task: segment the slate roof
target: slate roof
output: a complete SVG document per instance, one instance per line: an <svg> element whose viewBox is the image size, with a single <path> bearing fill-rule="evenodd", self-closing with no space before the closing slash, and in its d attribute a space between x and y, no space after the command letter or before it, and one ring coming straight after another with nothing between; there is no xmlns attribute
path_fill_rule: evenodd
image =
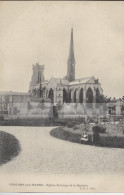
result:
<svg viewBox="0 0 124 195"><path fill-rule="evenodd" d="M54 80L56 84L67 85L69 84L69 81L68 80L59 78L51 77L52 78L48 81L52 80ZM48 82L48 83L49 83L50 82Z"/></svg>
<svg viewBox="0 0 124 195"><path fill-rule="evenodd" d="M69 83L69 87L71 85L75 85L88 83L88 80L89 82L91 78L95 78L93 77L87 77L83 78L77 79Z"/></svg>

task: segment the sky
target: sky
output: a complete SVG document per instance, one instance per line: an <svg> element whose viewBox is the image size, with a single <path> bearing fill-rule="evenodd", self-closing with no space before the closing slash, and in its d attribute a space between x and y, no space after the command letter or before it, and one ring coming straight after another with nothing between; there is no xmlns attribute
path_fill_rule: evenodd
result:
<svg viewBox="0 0 124 195"><path fill-rule="evenodd" d="M124 95L124 1L85 1L42 1L4 1L0 3L0 91L14 91L27 92L29 88L29 83L31 79L32 71L32 65L38 62L45 65L45 79L50 79L51 76L63 78L67 72L67 61L69 53L69 49L71 30L73 26L74 36L74 47L76 66L76 78L94 76L99 79L105 96L118 98Z"/></svg>

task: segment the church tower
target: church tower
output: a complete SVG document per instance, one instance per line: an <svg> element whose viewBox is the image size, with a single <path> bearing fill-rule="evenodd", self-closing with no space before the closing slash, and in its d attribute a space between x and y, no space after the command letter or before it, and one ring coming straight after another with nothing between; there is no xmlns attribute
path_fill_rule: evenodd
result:
<svg viewBox="0 0 124 195"><path fill-rule="evenodd" d="M75 80L75 65L74 50L73 35L73 29L71 29L71 33L70 46L69 55L67 65L68 65L67 68L67 80L70 81L70 82Z"/></svg>
<svg viewBox="0 0 124 195"><path fill-rule="evenodd" d="M39 63L36 63L36 64L32 66L33 72L30 84L29 89L29 91L33 91L31 90L35 88L37 84L42 84L40 83L44 82L45 78L44 77L44 65L39 65Z"/></svg>

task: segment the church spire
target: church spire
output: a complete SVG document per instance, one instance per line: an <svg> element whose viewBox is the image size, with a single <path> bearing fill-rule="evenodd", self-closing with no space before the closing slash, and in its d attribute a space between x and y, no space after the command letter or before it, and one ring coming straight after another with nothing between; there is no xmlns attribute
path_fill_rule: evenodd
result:
<svg viewBox="0 0 124 195"><path fill-rule="evenodd" d="M69 58L73 58L74 60L74 50L73 37L73 27L71 30L71 35L70 44L69 57Z"/></svg>
<svg viewBox="0 0 124 195"><path fill-rule="evenodd" d="M74 53L74 49L73 34L73 29L71 29L71 35L70 44L69 55L67 65L68 63L67 77L67 78L70 82L74 80L75 80L75 62Z"/></svg>

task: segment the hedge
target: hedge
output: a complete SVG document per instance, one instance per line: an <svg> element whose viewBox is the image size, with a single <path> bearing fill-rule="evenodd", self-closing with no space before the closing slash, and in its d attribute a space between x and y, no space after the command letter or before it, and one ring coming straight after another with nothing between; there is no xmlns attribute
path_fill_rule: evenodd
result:
<svg viewBox="0 0 124 195"><path fill-rule="evenodd" d="M1 131L0 132L0 165L7 162L13 158L14 157L18 155L21 149L19 142L15 137L15 136L12 135L8 133Z"/></svg>
<svg viewBox="0 0 124 195"><path fill-rule="evenodd" d="M106 134L100 134L100 145L102 146L109 147L124 148L124 136L117 136Z"/></svg>
<svg viewBox="0 0 124 195"><path fill-rule="evenodd" d="M68 131L63 130L63 128L61 127L57 127L59 128L56 128L50 131L50 135L56 138L62 139L63 140L72 142L77 143L81 142L80 141L80 139L81 135L68 132Z"/></svg>
<svg viewBox="0 0 124 195"><path fill-rule="evenodd" d="M103 147L111 147L120 148L124 148L124 136L113 136L105 133L105 134L102 133L98 134L100 135L100 141L97 143L88 143L88 142L85 144L95 145ZM69 132L63 129L63 127L58 127L56 128L51 130L50 135L56 138L76 143L80 143L81 135L82 134L77 134Z"/></svg>

